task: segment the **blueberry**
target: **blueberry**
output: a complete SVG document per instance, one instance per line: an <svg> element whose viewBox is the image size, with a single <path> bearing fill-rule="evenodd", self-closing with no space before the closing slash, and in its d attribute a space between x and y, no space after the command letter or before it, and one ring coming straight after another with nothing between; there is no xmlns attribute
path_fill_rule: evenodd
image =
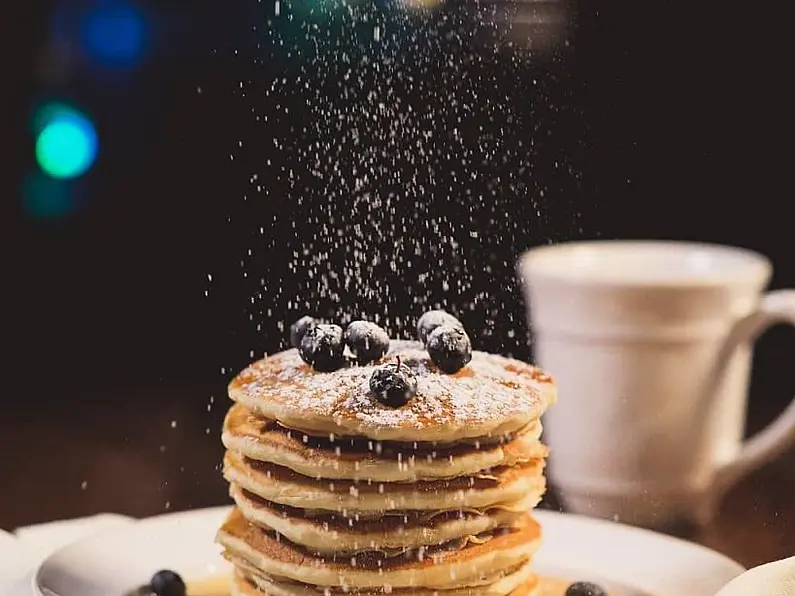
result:
<svg viewBox="0 0 795 596"><path fill-rule="evenodd" d="M318 324L307 329L301 340L299 347L299 353L302 359L316 370L322 372L328 372L336 370L342 366L344 360L343 355L344 346L342 328L337 325L329 324Z"/></svg>
<svg viewBox="0 0 795 596"><path fill-rule="evenodd" d="M405 405L417 392L417 379L414 373L398 359L397 364L389 364L374 370L369 382L370 390L382 404L395 408Z"/></svg>
<svg viewBox="0 0 795 596"><path fill-rule="evenodd" d="M363 364L377 360L384 356L387 352L390 344L390 340L386 332L380 327L374 323L365 321L354 321L348 325L345 331L345 341L352 353L356 356L359 363Z"/></svg>
<svg viewBox="0 0 795 596"><path fill-rule="evenodd" d="M441 371L450 374L455 373L465 366L472 359L472 352L470 339L464 330L456 327L439 326L428 336L427 349L432 360Z"/></svg>
<svg viewBox="0 0 795 596"><path fill-rule="evenodd" d="M157 596L186 596L186 586L180 575L173 571L169 570L161 570L154 574L150 582L150 586L153 593Z"/></svg>
<svg viewBox="0 0 795 596"><path fill-rule="evenodd" d="M607 596L607 592L600 586L594 583L588 582L575 582L568 586L564 596Z"/></svg>
<svg viewBox="0 0 795 596"><path fill-rule="evenodd" d="M452 315L442 310L431 310L421 316L417 323L417 336L421 343L426 344L428 338L435 329L443 325L458 328L464 330L463 324L456 318Z"/></svg>
<svg viewBox="0 0 795 596"><path fill-rule="evenodd" d="M299 348L301 340L308 329L316 325L317 321L313 318L309 316L303 316L291 325L290 330L290 342L292 347Z"/></svg>

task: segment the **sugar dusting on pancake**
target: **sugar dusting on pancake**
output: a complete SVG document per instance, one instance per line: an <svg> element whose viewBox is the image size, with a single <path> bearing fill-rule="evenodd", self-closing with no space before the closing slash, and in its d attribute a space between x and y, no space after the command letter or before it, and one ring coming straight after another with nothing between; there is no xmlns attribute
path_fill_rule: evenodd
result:
<svg viewBox="0 0 795 596"><path fill-rule="evenodd" d="M453 376L441 373L418 342L394 341L388 354L378 363L364 366L350 365L332 373L317 373L304 363L295 349L273 355L249 366L229 384L230 397L256 412L302 430L408 441L442 441L510 432L537 418L555 398L553 380L544 372L526 363L477 351L468 365ZM378 402L369 390L369 379L378 365L394 360L397 356L418 375L417 395L403 407L391 408Z"/></svg>

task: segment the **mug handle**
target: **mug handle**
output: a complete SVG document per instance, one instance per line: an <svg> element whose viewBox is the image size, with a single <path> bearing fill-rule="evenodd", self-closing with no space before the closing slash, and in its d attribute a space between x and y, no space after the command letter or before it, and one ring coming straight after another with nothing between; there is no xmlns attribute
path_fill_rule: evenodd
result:
<svg viewBox="0 0 795 596"><path fill-rule="evenodd" d="M742 477L776 457L795 444L795 398L789 405L776 419L763 429L745 441L734 457L720 466L713 479L711 492L716 499ZM786 323L795 326L795 290L777 290L766 294L756 311L738 321L731 330L721 350L714 373L711 377L713 393L734 353L738 347L752 343L765 331L775 324Z"/></svg>

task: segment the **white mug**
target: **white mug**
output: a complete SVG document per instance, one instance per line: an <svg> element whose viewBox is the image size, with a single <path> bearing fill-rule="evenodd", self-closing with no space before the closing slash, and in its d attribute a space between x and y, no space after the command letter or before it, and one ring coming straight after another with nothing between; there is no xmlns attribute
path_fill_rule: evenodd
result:
<svg viewBox="0 0 795 596"><path fill-rule="evenodd" d="M767 327L780 322L795 324L795 289L763 293L772 273L771 263L762 255L740 248L696 243L653 241L593 241L543 246L524 253L517 266L527 302L536 362L557 379L559 400L544 416L545 438L551 449L548 476L569 511L651 527L709 522L724 491L744 475L795 444L795 400L778 419L748 441L743 440L753 342Z"/></svg>

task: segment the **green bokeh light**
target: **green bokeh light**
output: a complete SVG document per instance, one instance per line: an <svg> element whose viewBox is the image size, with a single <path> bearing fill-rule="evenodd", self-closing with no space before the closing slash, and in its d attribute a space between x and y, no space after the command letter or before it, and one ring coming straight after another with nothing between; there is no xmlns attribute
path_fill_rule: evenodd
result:
<svg viewBox="0 0 795 596"><path fill-rule="evenodd" d="M97 152L97 136L93 126L86 118L75 112L58 114L45 124L38 136L36 144L36 157L39 165L45 173L54 178L62 179L78 177L86 172L94 163Z"/></svg>

